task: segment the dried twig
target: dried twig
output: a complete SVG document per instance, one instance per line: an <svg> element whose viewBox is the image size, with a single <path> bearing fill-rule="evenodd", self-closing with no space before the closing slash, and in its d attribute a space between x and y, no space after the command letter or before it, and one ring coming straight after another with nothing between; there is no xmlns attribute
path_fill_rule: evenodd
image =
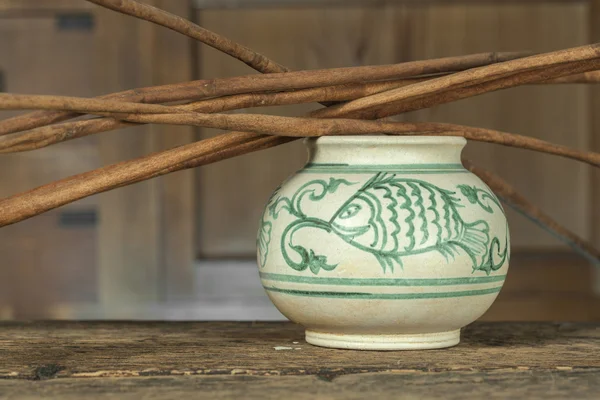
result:
<svg viewBox="0 0 600 400"><path fill-rule="evenodd" d="M325 117L339 110L346 112L353 112L356 118L381 118L407 111L431 106L504 88L512 87L528 83L544 81L553 78L594 70L600 68L600 45L595 44L532 56L468 70L372 95L367 97L330 107L322 112L320 116Z"/></svg>
<svg viewBox="0 0 600 400"><path fill-rule="evenodd" d="M0 93L0 109L24 110L28 109L62 111L70 111L81 114L98 112L111 113L163 113L180 112L177 110L212 113L238 109L319 102L338 102L358 99L379 93L422 82L431 81L441 75L421 77L326 86L279 92L256 92L221 96L180 105L170 106L157 105L127 101L96 98L91 99L78 97ZM541 77L532 83L543 84L589 83L600 83L600 71L592 71L573 75L545 80ZM537 76L541 76L537 71L533 71ZM473 86L479 88L478 84Z"/></svg>
<svg viewBox="0 0 600 400"><path fill-rule="evenodd" d="M130 122L139 123L154 123L180 125L190 125L229 130L243 130L260 134L279 135L296 137L336 135L379 134L412 134L425 133L439 135L463 136L468 139L493 143L559 155L588 163L595 166L600 166L600 154L573 149L534 138L487 129L440 123L417 123L355 120L338 118L328 119L285 117L255 114L217 114L183 113L179 114L120 114L119 117ZM107 104L137 107L149 112L153 111L156 106L133 103L121 103L105 101L85 99L75 99L74 102L89 110L87 103L91 101L95 107L110 109ZM9 150L19 150L19 146L29 146L31 142L17 142L11 135L0 139L0 144L10 145ZM33 137L28 138L38 145L44 142ZM55 96L52 100L62 104L62 97ZM83 121L74 124L84 125L93 121ZM107 119L104 123L111 124L111 120Z"/></svg>
<svg viewBox="0 0 600 400"><path fill-rule="evenodd" d="M203 43L235 58L243 62L257 71L264 73L276 73L290 71L287 67L278 64L261 54L251 49L229 39L197 25L190 21L161 9L133 0L87 0L87 1L115 11L166 27Z"/></svg>
<svg viewBox="0 0 600 400"><path fill-rule="evenodd" d="M48 95L32 95L8 93L0 93L0 109L9 110L18 110L37 109L63 111L70 111L80 114L117 113L154 113L159 114L190 111L209 113L245 108L308 103L317 102L327 102L351 100L392 89L416 83L431 78L410 78L405 79L338 85L312 88L282 92L257 92L217 97L183 104L168 106L164 105L140 103L121 100Z"/></svg>
<svg viewBox="0 0 600 400"><path fill-rule="evenodd" d="M494 174L481 168L475 166L471 161L462 159L465 167L481 178L503 202L525 216L533 222L562 241L581 254L596 265L600 266L600 250L596 249L592 244L562 226L522 196L510 185Z"/></svg>
<svg viewBox="0 0 600 400"><path fill-rule="evenodd" d="M441 136L462 136L468 139L504 145L557 155L584 162L596 167L600 167L600 153L583 151L525 136L488 129L443 123L419 123L383 121L371 121L336 118L326 119L288 117L254 114L197 114L143 114L124 116L124 118L134 122L201 126L227 130L244 130L260 134L296 137L313 137L329 135L374 135L379 134L402 135L426 134Z"/></svg>
<svg viewBox="0 0 600 400"><path fill-rule="evenodd" d="M99 98L134 102L155 103L162 103L255 92L292 90L382 80L458 71L522 56L522 53L483 53L471 55L409 62L398 64L340 68L257 75L250 75L217 79L211 79L134 89L103 96ZM76 117L79 114L60 112L38 112L10 118L0 122L0 135L8 134L38 127Z"/></svg>
<svg viewBox="0 0 600 400"><path fill-rule="evenodd" d="M193 167L247 152L288 142L292 138L272 137L240 132L234 132L169 150L71 177L0 201L0 226L11 224L87 196L185 168ZM600 154L580 152L535 139L488 130L447 124L382 122L378 121L360 121L343 119L321 120L306 118L297 118L250 115L197 114L189 117L206 118L204 122L212 123L214 127L229 129L239 123L245 130L254 125L257 131L267 131L271 133L292 128L309 135L314 130L326 127L334 133L346 132L346 128L365 130L356 133L373 133L387 130L394 133L407 134L423 131L432 134L454 135L508 145L518 146L584 160L595 165L600 165ZM138 117L153 118L162 115L138 115ZM172 116L180 118L189 114ZM350 128L355 125L361 128ZM451 128L452 132L444 131Z"/></svg>
<svg viewBox="0 0 600 400"><path fill-rule="evenodd" d="M350 112L357 118L378 118L465 98L504 88L530 83L546 81L550 79L600 67L599 50L596 44L513 60L499 64L481 67L425 81L421 81L408 85L402 85L398 88L381 92L352 101L323 109L312 115L319 117L331 117ZM81 121L57 127L48 127L20 134L15 137L0 138L0 152L25 151L49 145L58 142L125 126L125 124L115 121ZM208 99L203 106L211 104ZM276 78L287 74L276 74ZM544 68L539 65L551 65Z"/></svg>
<svg viewBox="0 0 600 400"><path fill-rule="evenodd" d="M251 93L214 98L177 106L181 110L209 113L218 112L242 108L305 103L319 101L327 102L349 100L365 96L416 82L416 79L375 82L360 84L341 85L307 89L291 92L269 93ZM0 136L0 153L7 153L33 150L60 142L74 139L110 130L136 125L134 124L109 118L69 122L51 125L9 135ZM79 111L85 111L81 105L88 99L79 99L80 103L64 105L62 110ZM29 105L38 104L36 96L27 96ZM113 105L118 103L114 100L92 100L101 101ZM151 111L142 104L134 103L146 112ZM3 104L0 100L0 110Z"/></svg>
<svg viewBox="0 0 600 400"><path fill-rule="evenodd" d="M79 112L101 112L110 111L117 112L122 120L138 123L152 123L200 126L228 130L245 130L253 133L297 137L335 135L386 134L405 134L427 133L439 135L463 136L469 139L505 145L558 155L586 162L600 167L600 154L576 150L537 139L487 129L440 123L416 123L343 119L326 119L287 117L255 114L224 114L186 113L184 109L174 107L61 96L31 96L7 94L0 94L0 102L5 106L28 107L33 104L37 106L60 107ZM142 114L158 112L169 112L169 114ZM178 114L170 114L171 110L181 112ZM138 114L124 114L129 111ZM192 108L188 104L185 108Z"/></svg>
<svg viewBox="0 0 600 400"><path fill-rule="evenodd" d="M263 148L274 142L250 133L230 133L135 159L115 164L57 181L30 191L7 198L0 201L0 226L11 224L79 199L98 193L182 169L213 162Z"/></svg>
<svg viewBox="0 0 600 400"><path fill-rule="evenodd" d="M67 96L37 95L27 95L7 93L0 93L0 109L8 110L37 109L75 111L79 113L96 113L100 112L107 113L172 113L183 112L187 111L176 106L171 107L162 105L127 102L121 102L113 100L107 100L83 98Z"/></svg>

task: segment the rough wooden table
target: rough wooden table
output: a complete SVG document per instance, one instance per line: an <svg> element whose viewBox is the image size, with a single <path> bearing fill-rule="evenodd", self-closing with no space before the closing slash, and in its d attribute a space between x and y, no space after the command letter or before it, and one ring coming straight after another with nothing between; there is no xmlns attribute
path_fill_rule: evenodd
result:
<svg viewBox="0 0 600 400"><path fill-rule="evenodd" d="M48 322L0 323L0 386L0 398L68 398L120 399L231 398L293 398L362 399L367 397L471 399L490 398L600 398L600 324L538 323L475 323L464 330L462 343L453 349L395 352L367 352L325 349L309 345L304 341L302 327L289 323L195 322Z"/></svg>

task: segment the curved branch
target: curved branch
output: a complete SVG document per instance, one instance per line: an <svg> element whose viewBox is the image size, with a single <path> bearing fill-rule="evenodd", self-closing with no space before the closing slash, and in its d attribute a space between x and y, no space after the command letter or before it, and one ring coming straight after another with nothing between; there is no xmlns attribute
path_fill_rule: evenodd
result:
<svg viewBox="0 0 600 400"><path fill-rule="evenodd" d="M414 79L331 86L299 90L291 92L269 93L251 93L208 99L177 106L177 109L207 113L221 112L236 109L243 108L305 103L320 101L324 102L350 100L413 83L419 78ZM94 134L136 125L110 118L100 118L91 120L68 122L51 125L0 137L0 153L8 153L34 150L64 141L71 140ZM78 98L78 102L62 108L72 111L84 111L82 104L90 99ZM117 104L125 104L114 100L103 100L91 99L98 102L106 102L117 109ZM30 106L39 104L35 95L27 96ZM147 110L144 104L132 103L141 110ZM0 101L0 110L4 103Z"/></svg>
<svg viewBox="0 0 600 400"><path fill-rule="evenodd" d="M87 0L87 1L117 12L135 17L167 28L199 41L228 55L241 61L250 67L262 73L276 73L289 71L288 68L277 63L263 55L249 48L202 27L188 20L163 10L135 0Z"/></svg>
<svg viewBox="0 0 600 400"><path fill-rule="evenodd" d="M117 114L122 113L169 113L186 112L187 110L178 106L170 106L129 102L124 102L112 100L106 100L91 98L84 98L68 96L40 95L30 95L7 93L0 93L0 109L7 110L42 109L50 110L73 111L80 113L113 113Z"/></svg>
<svg viewBox="0 0 600 400"><path fill-rule="evenodd" d="M290 139L259 136L249 133L239 133L223 135L131 160L111 165L87 172L69 177L5 199L0 200L0 227L15 223L60 206L91 195L127 185L179 170L198 166L284 143Z"/></svg>
<svg viewBox="0 0 600 400"><path fill-rule="evenodd" d="M340 111L353 113L355 119L370 118L375 119L410 111L493 91L529 83L540 82L555 78L600 69L600 44L594 44L585 46L536 55L463 71L376 94L349 102L337 105L321 110L320 116L327 117Z"/></svg>
<svg viewBox="0 0 600 400"><path fill-rule="evenodd" d="M311 118L288 117L254 114L210 114L190 113L188 114L139 114L122 117L131 122L172 124L179 125L190 125L227 130L240 130L269 135L297 137L314 137L330 135L372 135L376 134L405 135L421 134L447 136L462 136L468 139L527 149L561 156L584 162L596 167L600 167L600 153L578 150L530 137L488 129L445 123L375 121L334 118L323 119Z"/></svg>
<svg viewBox="0 0 600 400"><path fill-rule="evenodd" d="M287 137L267 136L251 133L233 132L209 139L102 168L82 174L76 175L0 201L0 226L11 224L63 205L91 195L182 169L194 167L249 152L282 144L295 139ZM577 154L577 151L530 138L477 128L466 127L448 124L421 123L407 123L347 120L323 120L265 116L255 116L211 114L198 114L191 117L207 117L207 121L212 121L214 127L220 124L242 124L245 130L250 126L249 118L254 119L254 126L264 128L270 132L278 131L291 123L313 129L319 124L335 129L341 129L340 124L354 124L359 127L377 130L392 128L399 134L413 134L419 130L433 134L441 134L445 128L456 130L443 134L464 136L518 147L524 147L546 152L584 159L599 166L600 154L595 153ZM159 117L162 115L148 115L142 117Z"/></svg>
<svg viewBox="0 0 600 400"><path fill-rule="evenodd" d="M483 53L464 56L407 62L398 64L339 68L256 75L257 74L225 78L201 80L129 90L99 97L101 99L111 99L123 101L151 103L159 103L201 99L211 97L255 92L292 90L382 80L458 71L522 56L522 53ZM0 122L0 136L39 127L73 118L80 114L64 112L36 112L10 118Z"/></svg>
<svg viewBox="0 0 600 400"><path fill-rule="evenodd" d="M390 134L409 135L419 133L442 135L461 136L470 139L554 154L600 166L600 154L573 149L534 138L487 129L442 123L416 123L381 121L371 121L336 118L327 119L288 117L254 114L213 114L186 112L182 107L171 107L120 102L52 96L22 96L0 95L0 99L16 99L15 102L30 102L76 105L76 109L91 112L91 109L118 110L134 109L143 112L152 112L175 109L180 114L129 114L119 113L119 118L130 123L151 123L199 126L227 130L237 130L263 134L299 137L333 135ZM18 151L33 145L48 144L48 139L36 137L36 132L25 135L0 137L0 148L0 152ZM59 126L50 128L60 130L53 135L62 139L80 136L86 131L86 127L98 122L93 121L80 121L73 124L78 128L70 136L64 136ZM121 122L106 120L107 125Z"/></svg>
<svg viewBox="0 0 600 400"><path fill-rule="evenodd" d="M410 111L481 94L491 91L523 84L547 82L555 77L588 69L600 64L600 60L568 61L546 68L537 67L532 69L541 59L571 60L597 50L596 46L585 46L567 51L557 52L527 58L504 63L516 65L511 75L495 78L501 65L483 67L439 78L417 78L384 82L374 82L364 85L341 85L308 89L298 92L249 94L206 100L178 107L182 109L209 112L231 109L241 105L250 106L269 104L291 104L298 101L303 102L332 99L342 97L357 95L361 92L368 96L342 104L315 111L311 115L317 117L331 117L352 114L352 118L363 118L371 119L375 115L380 117ZM46 127L20 133L13 137L0 138L0 152L27 151L59 142L126 126L123 122L101 120L67 123L57 127ZM466 83L475 71L483 83L470 85ZM460 75L458 81L459 89L452 86L457 80L449 79Z"/></svg>

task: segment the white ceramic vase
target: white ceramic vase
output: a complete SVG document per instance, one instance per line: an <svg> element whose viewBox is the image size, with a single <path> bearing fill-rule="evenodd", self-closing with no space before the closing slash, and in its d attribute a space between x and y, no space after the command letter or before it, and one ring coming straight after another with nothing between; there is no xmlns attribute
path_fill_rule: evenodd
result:
<svg viewBox="0 0 600 400"><path fill-rule="evenodd" d="M306 341L314 345L337 348L382 350L442 348L459 344L461 328L480 317L495 300L505 280L510 256L509 233L504 212L497 198L481 180L462 166L460 155L466 141L459 137L407 136L340 136L308 139L309 160L307 164L278 188L269 200L260 223L257 243L260 277L269 297L282 314L306 328Z"/></svg>

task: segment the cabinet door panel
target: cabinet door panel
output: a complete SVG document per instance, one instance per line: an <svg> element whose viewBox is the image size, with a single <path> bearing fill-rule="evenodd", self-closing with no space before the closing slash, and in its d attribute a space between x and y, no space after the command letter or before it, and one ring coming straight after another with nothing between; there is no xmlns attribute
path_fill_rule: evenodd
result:
<svg viewBox="0 0 600 400"><path fill-rule="evenodd" d="M15 318L48 317L52 306L61 302L94 300L96 293L96 223L97 198L90 197L21 223L0 229L0 303L10 304ZM88 96L99 95L94 78L94 32L88 29L60 29L55 15L28 17L26 13L21 17L0 18L0 69L4 91L18 93L54 94ZM0 197L6 197L67 176L99 167L100 163L95 137L89 137L29 152L0 155ZM0 112L0 120L18 112ZM32 3L22 2L21 7L29 6L34 11Z"/></svg>

